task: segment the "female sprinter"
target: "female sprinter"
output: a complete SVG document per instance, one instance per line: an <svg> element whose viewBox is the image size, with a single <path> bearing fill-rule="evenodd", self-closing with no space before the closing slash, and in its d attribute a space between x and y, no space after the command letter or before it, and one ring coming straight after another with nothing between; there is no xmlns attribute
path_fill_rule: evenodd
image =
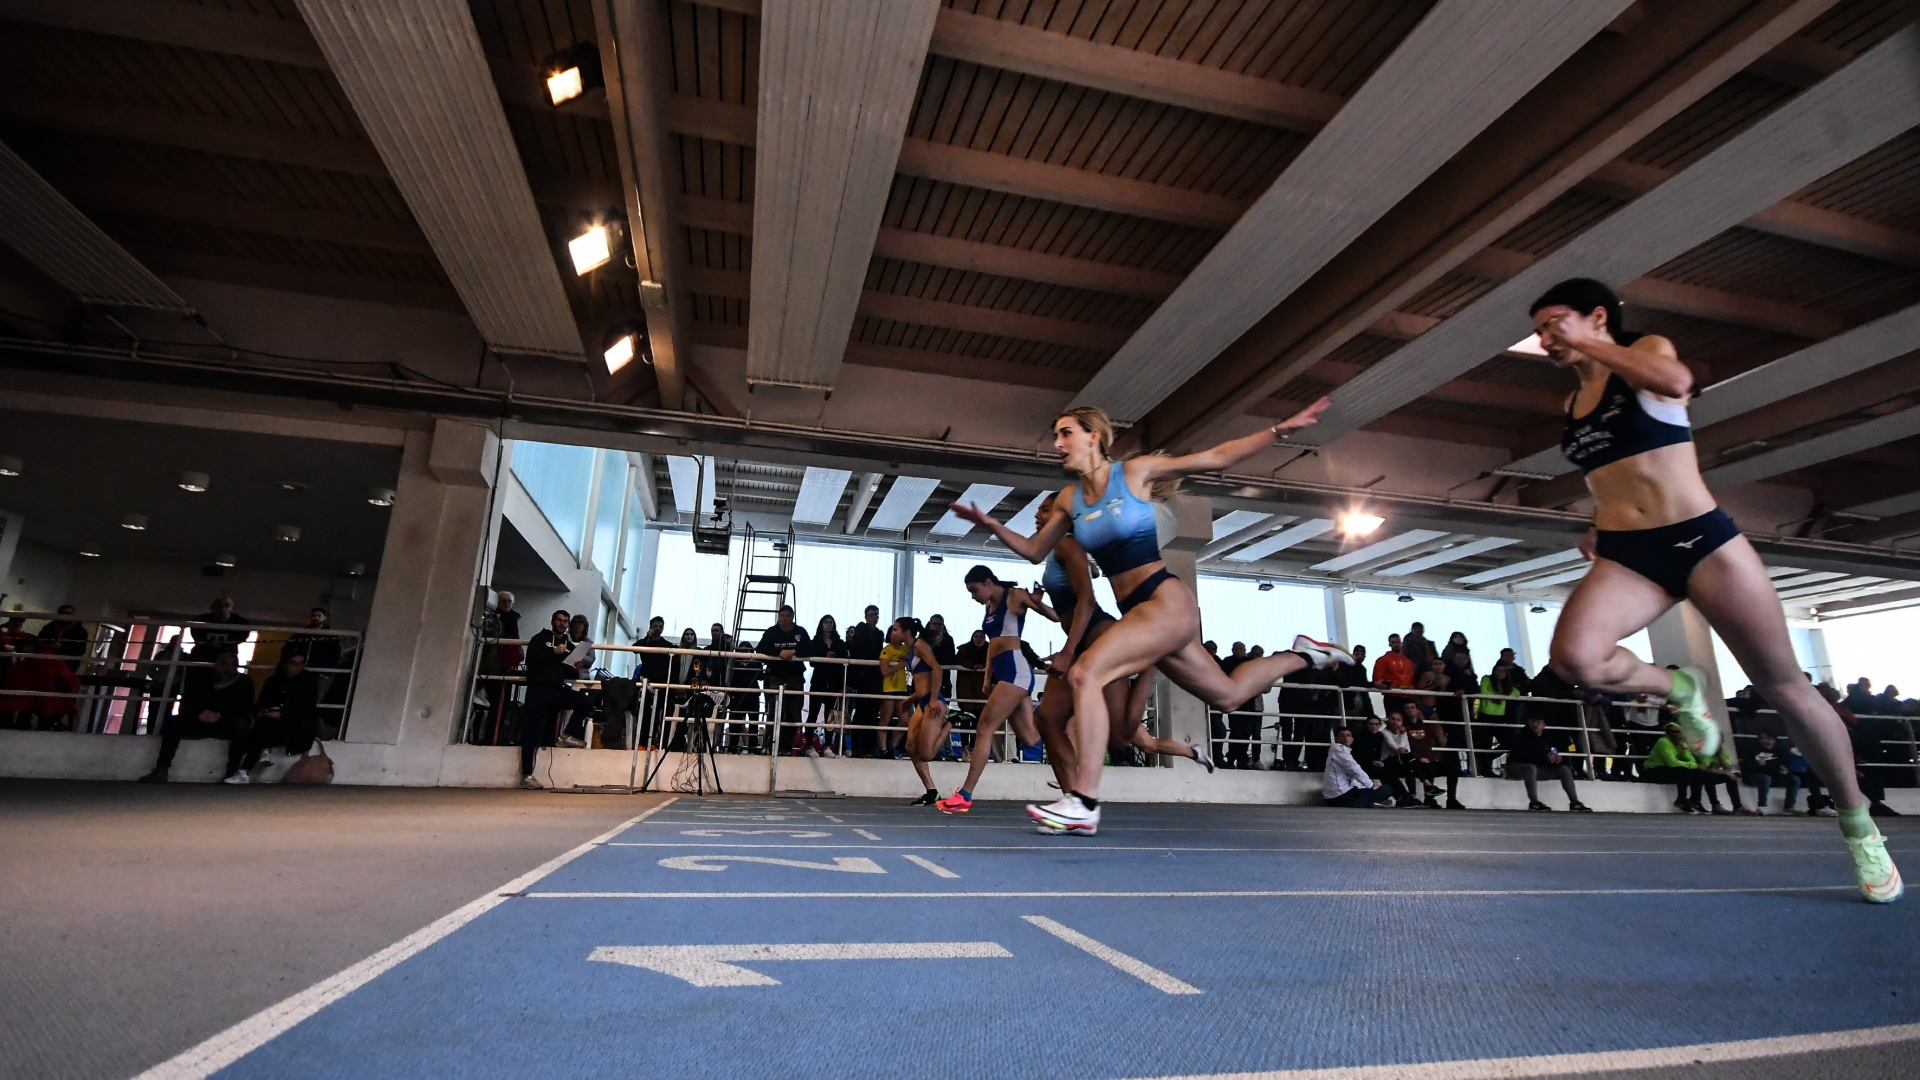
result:
<svg viewBox="0 0 1920 1080"><path fill-rule="evenodd" d="M1049 662L1057 668L1070 668L1083 643L1092 644L1116 621L1100 607L1092 588L1091 568L1083 550L1071 536L1063 537L1046 561L1041 586L1069 634L1062 651ZM1110 750L1132 745L1148 753L1192 758L1211 773L1216 767L1203 748L1152 735L1143 725L1146 703L1155 679L1151 668L1131 681L1120 679L1104 688L1110 722L1106 747ZM1063 789L1071 789L1077 774L1078 754L1065 731L1073 712L1073 698L1064 678L1052 693L1044 695L1035 719ZM1050 515L1056 496L1050 495L1039 506L1039 518Z"/></svg>
<svg viewBox="0 0 1920 1080"><path fill-rule="evenodd" d="M911 682L911 696L906 704L910 712L907 725L906 746L916 772L927 790L909 805L936 805L940 798L927 764L949 743L950 725L946 717L947 704L942 693L943 672L930 644L925 637L925 629L919 621L906 615L896 620L894 628L900 631L908 643L904 670Z"/></svg>
<svg viewBox="0 0 1920 1080"><path fill-rule="evenodd" d="M1035 675L1021 648L1025 614L1031 610L1054 622L1058 615L1026 590L998 580L989 566L975 565L963 578L970 597L987 608L981 628L988 637L988 670L991 688L979 715L966 778L953 795L935 804L946 814L965 813L971 809L973 789L987 766L993 736L1003 722L1011 718L1018 741L1029 746L1039 741L1030 704Z"/></svg>
<svg viewBox="0 0 1920 1080"><path fill-rule="evenodd" d="M1042 562L1069 530L1112 582L1122 617L1072 663L1068 676L1074 699L1072 742L1081 749L1074 788L1046 807L1028 806L1028 813L1043 827L1092 836L1098 829L1098 788L1104 756L1093 751L1107 739L1110 721L1103 691L1107 684L1157 665L1184 689L1224 712L1236 708L1285 675L1308 666L1329 668L1352 659L1339 648L1298 636L1293 649L1241 665L1228 676L1205 651L1199 636L1200 614L1194 593L1167 569L1160 556L1155 515L1148 500L1151 484L1196 473L1224 470L1315 422L1326 406L1324 398L1270 429L1185 456L1141 455L1119 463L1109 458L1114 429L1103 411L1085 406L1059 415L1054 424L1054 446L1079 482L1061 491L1070 512L1053 514L1032 537L1019 535L976 507L953 506L955 514L981 525L1032 563Z"/></svg>
<svg viewBox="0 0 1920 1080"><path fill-rule="evenodd" d="M1857 785L1848 734L1842 721L1802 675L1790 645L1779 598L1754 548L1717 504L1701 477L1685 409L1694 379L1667 338L1626 332L1617 297L1597 280L1575 279L1555 285L1530 308L1541 344L1553 361L1578 373L1580 386L1569 402L1561 450L1584 474L1595 501L1594 522L1580 546L1593 562L1558 619L1551 648L1551 665L1580 687L1613 694L1661 693L1673 705L1687 741L1697 753L1713 754L1721 738L1705 700L1705 673L1692 667L1670 672L1640 660L1617 642L1650 624L1681 600L1691 600L1723 639L1762 695L1780 711L1797 746L1831 788L1862 894L1871 902L1892 902L1904 887Z"/></svg>

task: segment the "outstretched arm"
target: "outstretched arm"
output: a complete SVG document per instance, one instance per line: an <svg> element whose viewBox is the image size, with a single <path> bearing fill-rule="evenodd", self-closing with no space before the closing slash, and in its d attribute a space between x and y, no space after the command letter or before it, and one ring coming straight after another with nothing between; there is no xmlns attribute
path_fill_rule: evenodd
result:
<svg viewBox="0 0 1920 1080"><path fill-rule="evenodd" d="M949 507L958 517L988 529L1012 550L1036 565L1043 561L1071 526L1071 515L1056 510L1040 527L1034 536L1028 537L1014 532L988 514L972 504L963 505L956 502ZM1071 498L1069 489L1061 493L1060 499Z"/></svg>
<svg viewBox="0 0 1920 1080"><path fill-rule="evenodd" d="M1313 425L1328 406L1329 400L1323 397L1291 416L1265 430L1220 444L1208 450L1182 456L1140 455L1125 462L1128 481L1143 488L1157 480L1177 478L1193 474L1222 471L1285 439L1292 432Z"/></svg>

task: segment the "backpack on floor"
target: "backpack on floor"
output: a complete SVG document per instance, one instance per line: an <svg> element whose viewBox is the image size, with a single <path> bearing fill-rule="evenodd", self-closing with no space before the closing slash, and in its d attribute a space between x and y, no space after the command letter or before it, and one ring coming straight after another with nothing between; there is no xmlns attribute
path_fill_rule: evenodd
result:
<svg viewBox="0 0 1920 1080"><path fill-rule="evenodd" d="M334 763L324 750L324 744L316 739L312 754L301 758L291 765L281 779L281 783L310 785L330 783L334 776Z"/></svg>

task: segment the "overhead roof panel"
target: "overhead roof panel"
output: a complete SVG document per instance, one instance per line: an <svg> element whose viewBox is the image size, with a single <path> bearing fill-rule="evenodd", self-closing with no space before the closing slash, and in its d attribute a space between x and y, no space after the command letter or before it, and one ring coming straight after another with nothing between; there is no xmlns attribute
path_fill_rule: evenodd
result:
<svg viewBox="0 0 1920 1080"><path fill-rule="evenodd" d="M69 202L8 147L0 143L0 236L32 263L88 303L191 313L191 306Z"/></svg>
<svg viewBox="0 0 1920 1080"><path fill-rule="evenodd" d="M469 9L462 0L297 0L301 11L360 120L485 341L500 351L569 357L584 357L584 347Z"/></svg>

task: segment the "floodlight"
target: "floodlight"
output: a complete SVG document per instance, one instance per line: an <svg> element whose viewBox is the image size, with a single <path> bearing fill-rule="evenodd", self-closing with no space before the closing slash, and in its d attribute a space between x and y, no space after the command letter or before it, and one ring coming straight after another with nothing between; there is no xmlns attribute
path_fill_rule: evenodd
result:
<svg viewBox="0 0 1920 1080"><path fill-rule="evenodd" d="M609 261L612 253L610 232L607 224L595 224L568 243L568 250L577 275L584 275Z"/></svg>
<svg viewBox="0 0 1920 1080"><path fill-rule="evenodd" d="M143 514L131 512L124 514L120 524L122 528L132 531L145 531L148 526L148 517Z"/></svg>
<svg viewBox="0 0 1920 1080"><path fill-rule="evenodd" d="M206 491L210 484L210 476L204 472L186 471L179 474L178 487L182 490L193 493L201 493Z"/></svg>
<svg viewBox="0 0 1920 1080"><path fill-rule="evenodd" d="M1349 536L1358 537L1370 535L1384 523L1384 518L1370 513L1355 511L1342 516L1339 523L1340 531Z"/></svg>
<svg viewBox="0 0 1920 1080"><path fill-rule="evenodd" d="M371 487L367 490L366 501L371 505L382 507L387 507L392 505L396 493L392 488L380 487Z"/></svg>

